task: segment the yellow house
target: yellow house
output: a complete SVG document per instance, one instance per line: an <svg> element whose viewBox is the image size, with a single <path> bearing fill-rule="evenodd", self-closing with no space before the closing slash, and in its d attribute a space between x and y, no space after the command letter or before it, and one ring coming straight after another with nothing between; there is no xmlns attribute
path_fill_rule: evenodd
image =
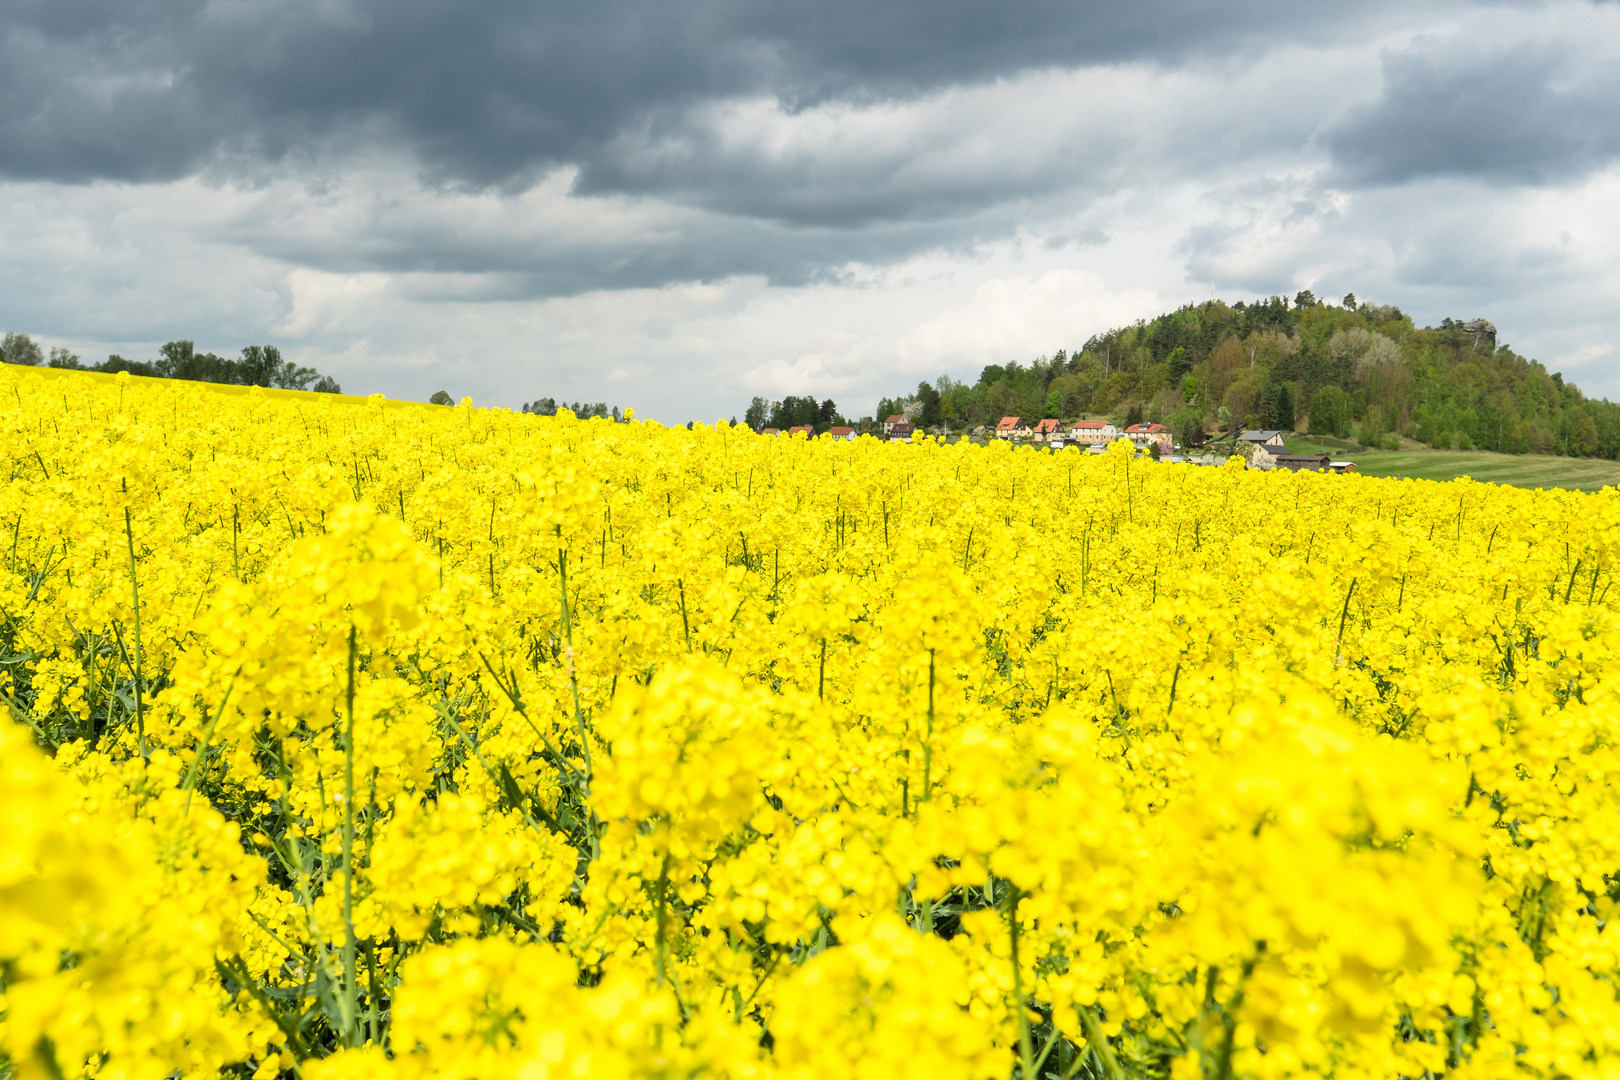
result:
<svg viewBox="0 0 1620 1080"><path fill-rule="evenodd" d="M1119 435L1116 428L1111 422L1095 420L1079 420L1070 425L1070 438L1077 443L1088 444L1102 444L1111 442Z"/></svg>

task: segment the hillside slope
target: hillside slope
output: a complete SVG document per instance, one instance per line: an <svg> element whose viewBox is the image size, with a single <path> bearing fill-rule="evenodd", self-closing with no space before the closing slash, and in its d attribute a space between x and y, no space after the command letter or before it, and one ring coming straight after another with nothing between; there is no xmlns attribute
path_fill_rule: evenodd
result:
<svg viewBox="0 0 1620 1080"><path fill-rule="evenodd" d="M973 385L947 378L880 405L880 416L909 407L922 423L992 423L1003 415L1069 418L1087 414L1166 423L1183 443L1194 444L1247 427L1276 427L1394 449L1396 434L1441 449L1620 458L1620 405L1590 398L1540 363L1499 344L1490 323L1445 321L1438 327L1419 328L1397 307L1360 303L1328 304L1302 291L1293 302L1282 296L1250 303L1213 300L1095 336L1072 354L1065 349L1027 364L987 365Z"/></svg>

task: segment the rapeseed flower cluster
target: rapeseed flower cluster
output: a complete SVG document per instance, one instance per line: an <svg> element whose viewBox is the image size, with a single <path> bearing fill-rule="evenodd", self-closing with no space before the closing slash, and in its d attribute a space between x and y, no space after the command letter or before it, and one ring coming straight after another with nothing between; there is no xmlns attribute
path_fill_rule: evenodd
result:
<svg viewBox="0 0 1620 1080"><path fill-rule="evenodd" d="M1620 496L1156 464L1130 454L761 437L724 423L684 428L288 394L0 368L0 696L0 1067L19 1077L573 1078L1173 1078L1613 1076L1620 1072L1620 798L1617 794Z"/></svg>

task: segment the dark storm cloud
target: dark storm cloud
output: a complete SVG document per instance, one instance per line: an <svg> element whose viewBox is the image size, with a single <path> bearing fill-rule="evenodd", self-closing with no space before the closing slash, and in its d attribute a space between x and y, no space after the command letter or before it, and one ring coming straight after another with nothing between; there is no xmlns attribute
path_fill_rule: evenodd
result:
<svg viewBox="0 0 1620 1080"><path fill-rule="evenodd" d="M1322 141L1332 154L1340 177L1353 184L1399 184L1430 177L1469 177L1497 183L1554 184L1577 178L1620 157L1620 69L1614 42L1568 37L1560 41L1511 40L1471 35L1427 39L1383 57L1383 90L1375 102L1356 110L1324 132Z"/></svg>
<svg viewBox="0 0 1620 1080"><path fill-rule="evenodd" d="M742 95L768 95L797 110L832 99L881 100L1033 69L1223 53L1249 41L1312 33L1309 18L1280 0L1216 4L1178 0L1128 4L1060 0L984 3L973 0L793 0L777 3L724 0L684 4L650 0L456 3L428 0L2 0L0 9L0 172L17 179L154 181L188 175L201 168L350 146L357 139L401 142L438 183L523 188L539 171L564 162L581 166L581 190L657 189L658 172L634 168L604 150L626 132L676 124L686 106Z"/></svg>

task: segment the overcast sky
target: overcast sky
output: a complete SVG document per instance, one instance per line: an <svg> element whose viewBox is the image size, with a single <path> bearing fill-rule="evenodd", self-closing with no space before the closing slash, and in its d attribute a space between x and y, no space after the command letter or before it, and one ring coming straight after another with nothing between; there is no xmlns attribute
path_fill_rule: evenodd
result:
<svg viewBox="0 0 1620 1080"><path fill-rule="evenodd" d="M1620 5L1152 0L688 0L0 0L0 331L20 331L98 362L111 352L142 360L176 337L225 355L262 342L338 378L346 391L423 399L437 389L508 407L543 396L624 404L664 421L740 416L751 396L829 395L851 417L938 374L974 379L982 365L1074 348L1094 333L1192 301L1313 291L1401 305L1422 324L1485 315L1508 342L1599 396L1620 397Z"/></svg>

